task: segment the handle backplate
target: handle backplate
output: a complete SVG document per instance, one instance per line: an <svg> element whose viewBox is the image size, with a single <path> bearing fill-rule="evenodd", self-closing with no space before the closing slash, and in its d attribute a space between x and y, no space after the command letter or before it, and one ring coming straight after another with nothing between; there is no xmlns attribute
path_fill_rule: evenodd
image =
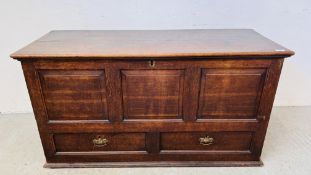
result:
<svg viewBox="0 0 311 175"><path fill-rule="evenodd" d="M213 138L209 136L207 136L199 138L199 142L201 145L208 146L213 144L214 142L214 138Z"/></svg>
<svg viewBox="0 0 311 175"><path fill-rule="evenodd" d="M103 136L97 136L97 137L93 139L93 142L94 146L98 147L102 147L107 145L109 141L108 139Z"/></svg>

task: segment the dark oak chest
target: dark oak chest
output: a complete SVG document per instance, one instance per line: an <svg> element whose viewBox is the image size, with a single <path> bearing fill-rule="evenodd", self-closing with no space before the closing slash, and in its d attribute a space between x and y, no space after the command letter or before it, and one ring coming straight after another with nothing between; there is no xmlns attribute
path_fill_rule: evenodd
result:
<svg viewBox="0 0 311 175"><path fill-rule="evenodd" d="M293 52L269 40L252 30L169 30L165 31L53 31L10 56L21 61L25 77L47 162L45 167L101 167L136 166L254 166L261 165L260 157L267 127L284 58L293 55Z"/></svg>

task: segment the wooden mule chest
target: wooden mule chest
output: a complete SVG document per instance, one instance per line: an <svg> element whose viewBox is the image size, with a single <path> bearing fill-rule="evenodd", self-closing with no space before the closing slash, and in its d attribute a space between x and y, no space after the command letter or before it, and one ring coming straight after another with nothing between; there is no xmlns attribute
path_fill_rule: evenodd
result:
<svg viewBox="0 0 311 175"><path fill-rule="evenodd" d="M57 168L64 167L104 167L145 166L257 166L262 164L260 157L282 66L283 59L295 53L248 29L220 30L209 30L91 31L53 31L11 55L11 57L21 62L47 162L45 167Z"/></svg>

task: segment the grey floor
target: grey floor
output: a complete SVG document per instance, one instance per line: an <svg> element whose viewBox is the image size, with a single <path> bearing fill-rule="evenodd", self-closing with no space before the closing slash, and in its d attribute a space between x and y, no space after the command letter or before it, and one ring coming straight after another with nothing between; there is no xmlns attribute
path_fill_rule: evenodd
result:
<svg viewBox="0 0 311 175"><path fill-rule="evenodd" d="M285 175L311 175L311 107L275 107L273 110L263 151L262 158L264 165L263 167L225 167L221 168L217 167L197 168L113 168L91 169L45 169L41 167L45 161L34 118L32 114L0 114L0 175L23 174L39 175L50 174L73 174L77 175L82 174L102 175L107 174L111 175L118 174L148 175L157 174L179 174L177 175L189 174L193 175L198 174L206 175L210 174L251 175L263 174L272 175L280 174Z"/></svg>

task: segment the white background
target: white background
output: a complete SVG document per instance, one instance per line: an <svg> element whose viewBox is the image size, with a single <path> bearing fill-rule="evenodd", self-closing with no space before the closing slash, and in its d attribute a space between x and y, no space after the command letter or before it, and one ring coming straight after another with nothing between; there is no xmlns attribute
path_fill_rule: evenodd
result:
<svg viewBox="0 0 311 175"><path fill-rule="evenodd" d="M0 113L23 112L28 112L32 111L24 79L19 62L9 58L10 54L51 30L64 29L111 29L192 29L215 28L251 28L286 47L295 51L296 55L285 61L275 102L274 104L280 106L294 106L311 105L311 0L260 0L255 1L245 0L112 0L108 1L102 0L20 0L0 0L0 102Z"/></svg>

